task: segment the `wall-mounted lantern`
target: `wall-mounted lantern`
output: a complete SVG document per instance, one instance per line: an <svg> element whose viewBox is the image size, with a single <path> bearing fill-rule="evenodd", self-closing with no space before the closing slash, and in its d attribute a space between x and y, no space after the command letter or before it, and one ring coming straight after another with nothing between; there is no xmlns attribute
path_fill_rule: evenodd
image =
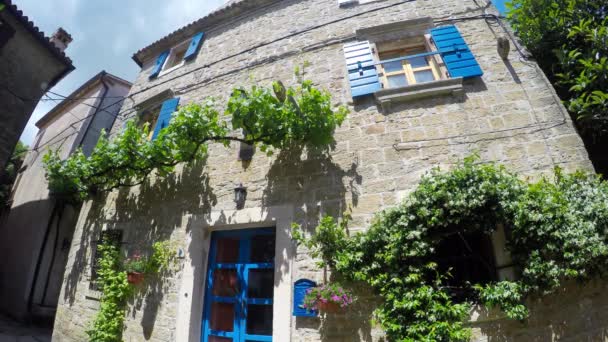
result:
<svg viewBox="0 0 608 342"><path fill-rule="evenodd" d="M247 192L246 187L244 187L241 182L234 190L234 200L236 204L237 209L242 209L244 206L247 194Z"/></svg>

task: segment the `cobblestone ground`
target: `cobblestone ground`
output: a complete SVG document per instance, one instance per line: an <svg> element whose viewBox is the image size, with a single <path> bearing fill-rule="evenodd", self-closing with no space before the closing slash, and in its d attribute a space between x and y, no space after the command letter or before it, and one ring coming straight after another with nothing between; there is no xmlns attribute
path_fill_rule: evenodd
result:
<svg viewBox="0 0 608 342"><path fill-rule="evenodd" d="M51 329L38 327L24 324L13 320L0 314L0 342L51 342L52 331Z"/></svg>

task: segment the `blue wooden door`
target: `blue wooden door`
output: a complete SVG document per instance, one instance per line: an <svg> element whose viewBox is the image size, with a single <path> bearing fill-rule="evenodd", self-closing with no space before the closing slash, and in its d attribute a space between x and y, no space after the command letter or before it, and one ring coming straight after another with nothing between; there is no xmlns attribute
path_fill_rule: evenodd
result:
<svg viewBox="0 0 608 342"><path fill-rule="evenodd" d="M202 342L239 342L272 341L275 240L275 230L271 228L213 232L208 265L203 321Z"/></svg>

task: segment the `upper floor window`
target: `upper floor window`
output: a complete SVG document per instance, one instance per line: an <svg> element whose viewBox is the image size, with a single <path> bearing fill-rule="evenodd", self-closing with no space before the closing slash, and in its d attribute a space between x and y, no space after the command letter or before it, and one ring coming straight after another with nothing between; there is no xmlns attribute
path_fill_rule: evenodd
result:
<svg viewBox="0 0 608 342"><path fill-rule="evenodd" d="M190 39L179 44L168 50L162 52L156 57L155 64L150 73L149 78L152 79L176 69L185 64L186 62L195 58L203 41L204 34L203 32L199 32Z"/></svg>
<svg viewBox="0 0 608 342"><path fill-rule="evenodd" d="M148 123L149 127L149 133L147 138L150 140L154 140L158 135L162 129L168 126L173 115L177 111L179 103L179 97L172 97L172 93L170 91L166 91L137 105L138 110L137 125L140 127Z"/></svg>
<svg viewBox="0 0 608 342"><path fill-rule="evenodd" d="M385 61L381 64L378 64L381 71L380 75L382 80L383 88L389 88L400 87L418 83L428 82L441 79L441 74L440 65L433 55L429 55L433 50L429 35L425 35L425 37L419 37L415 39L404 40L380 43L376 44L377 55L380 62Z"/></svg>
<svg viewBox="0 0 608 342"><path fill-rule="evenodd" d="M384 109L389 109L391 103L424 97L446 94L459 94L463 92L462 80L484 75L472 52L457 28L453 25L434 27L432 18L422 18L393 23L357 30L358 41L344 45L344 50L352 98L356 98L373 94Z"/></svg>
<svg viewBox="0 0 608 342"><path fill-rule="evenodd" d="M161 103L152 106L144 109L140 111L138 118L137 125L142 127L146 124L149 124L149 129L148 140L151 140L154 133L154 129L158 120L161 108Z"/></svg>
<svg viewBox="0 0 608 342"><path fill-rule="evenodd" d="M185 63L184 57L188 48L190 44L190 41L185 41L170 50L169 54L164 64L160 75L173 70L180 67Z"/></svg>

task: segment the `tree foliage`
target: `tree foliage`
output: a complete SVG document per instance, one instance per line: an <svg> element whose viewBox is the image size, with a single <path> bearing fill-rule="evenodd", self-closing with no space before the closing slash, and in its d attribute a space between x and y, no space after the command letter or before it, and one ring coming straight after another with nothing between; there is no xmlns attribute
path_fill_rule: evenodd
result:
<svg viewBox="0 0 608 342"><path fill-rule="evenodd" d="M275 149L280 149L293 145L305 146L326 150L333 140L333 132L343 121L347 112L345 107L332 108L330 93L314 87L310 81L303 81L299 86L286 88L279 82L272 83L272 88L254 86L247 90L239 88L232 92L223 115L216 108L215 102L211 99L201 104L188 104L174 114L169 125L152 142L148 139L150 127L146 125L140 126L132 121L127 123L125 130L111 141L104 135L88 158L80 150L62 161L57 152L52 151L45 155L44 160L51 192L75 200L82 200L91 194L120 187L141 184L154 170L162 176L171 172L176 165L183 162L188 163L205 156L209 142L218 142L227 146L232 140L259 145L260 149L269 154ZM240 131L241 135L233 134Z"/></svg>
<svg viewBox="0 0 608 342"><path fill-rule="evenodd" d="M510 318L522 320L529 314L524 301L532 296L540 296L553 292L567 279L587 280L604 273L608 265L608 184L596 177L579 173L564 175L558 169L553 180L545 178L529 185L503 167L492 164L478 164L475 158L467 158L461 165L448 172L435 169L423 177L419 185L401 205L378 213L367 231L350 237L346 234L333 232L339 225L328 224L329 218L322 219L322 237L311 236L308 247L322 251L331 248L335 253L319 253L327 265L334 265L333 269L347 279L368 283L383 300L376 311L379 320L391 341L467 341L471 332L465 326L472 302L456 302L446 286L451 278L450 272L440 272L437 249L441 241L449 234L467 234L475 232L490 234L501 224L511 229L506 246L522 275L517 281L502 281L483 284L461 284L478 293L479 301L488 306L499 306ZM332 233L326 235L327 227L331 228Z"/></svg>
<svg viewBox="0 0 608 342"><path fill-rule="evenodd" d="M608 5L605 0L513 0L508 17L518 35L553 82L569 110L578 121L580 127L595 135L602 135L608 133Z"/></svg>
<svg viewBox="0 0 608 342"><path fill-rule="evenodd" d="M19 141L16 146L11 157L8 162L4 169L5 170L0 171L0 208L11 205L8 202L14 182L15 182L18 172L24 160L26 153L27 155L28 146Z"/></svg>

